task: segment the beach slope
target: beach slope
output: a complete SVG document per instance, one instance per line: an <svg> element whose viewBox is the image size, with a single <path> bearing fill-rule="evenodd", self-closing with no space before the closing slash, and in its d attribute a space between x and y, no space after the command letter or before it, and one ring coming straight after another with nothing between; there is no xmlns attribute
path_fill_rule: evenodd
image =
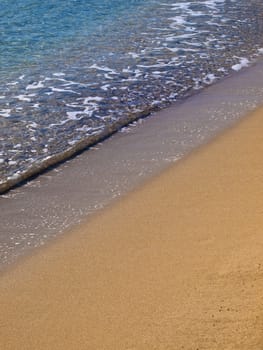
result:
<svg viewBox="0 0 263 350"><path fill-rule="evenodd" d="M0 348L6 350L53 349L125 350L182 349L188 350L215 349L256 350L263 349L263 191L263 109L262 107L207 145L200 148L184 159L127 196L117 201L111 206L60 239L6 271L0 278Z"/></svg>

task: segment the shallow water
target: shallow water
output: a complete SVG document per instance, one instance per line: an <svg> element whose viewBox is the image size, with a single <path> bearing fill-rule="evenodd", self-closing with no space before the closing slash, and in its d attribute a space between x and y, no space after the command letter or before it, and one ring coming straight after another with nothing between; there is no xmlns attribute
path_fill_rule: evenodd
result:
<svg viewBox="0 0 263 350"><path fill-rule="evenodd" d="M263 26L262 22L263 6L261 1L214 0L178 1L170 0L126 1L120 0L88 1L83 0L61 1L18 0L13 2L5 0L0 3L0 30L1 34L0 61L0 185L17 182L30 169L37 171L57 160L68 156L67 150L85 147L140 116L164 107L229 74L247 65L263 52Z"/></svg>

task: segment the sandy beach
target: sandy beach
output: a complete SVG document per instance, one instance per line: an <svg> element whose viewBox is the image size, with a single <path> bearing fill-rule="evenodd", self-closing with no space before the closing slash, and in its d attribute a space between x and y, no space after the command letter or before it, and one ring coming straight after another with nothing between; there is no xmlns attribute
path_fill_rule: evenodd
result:
<svg viewBox="0 0 263 350"><path fill-rule="evenodd" d="M258 350L263 349L263 316L262 312L263 268L263 231L263 167L262 163L263 145L263 108L260 108L210 143L194 151L187 157L95 216L55 242L24 259L1 275L0 282L0 348L6 350L56 349L125 350L181 349L190 350L213 349Z"/></svg>

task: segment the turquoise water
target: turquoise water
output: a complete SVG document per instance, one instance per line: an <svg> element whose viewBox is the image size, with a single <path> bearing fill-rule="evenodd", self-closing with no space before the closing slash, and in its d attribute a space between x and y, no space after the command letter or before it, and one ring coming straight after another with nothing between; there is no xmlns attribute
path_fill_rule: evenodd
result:
<svg viewBox="0 0 263 350"><path fill-rule="evenodd" d="M85 39L89 36L98 35L104 31L106 31L108 26L121 16L125 16L126 11L136 11L144 1L125 1L117 0L111 1L59 0L42 1L24 0L13 1L5 0L0 3L1 20L0 18L1 38L0 54L1 64L1 72L16 70L20 67L26 67L32 65L38 65L41 58L46 57L50 58L55 55L64 51L65 46L72 45L77 40Z"/></svg>
<svg viewBox="0 0 263 350"><path fill-rule="evenodd" d="M192 94L196 91L249 64L263 52L263 27L262 23L263 5L261 1L213 0L178 1L172 0L147 0L143 1L111 0L105 1L63 0L20 0L12 1L2 0L0 6L0 189L10 185L66 157L73 152L99 140L127 123L154 110L163 108L174 102Z"/></svg>

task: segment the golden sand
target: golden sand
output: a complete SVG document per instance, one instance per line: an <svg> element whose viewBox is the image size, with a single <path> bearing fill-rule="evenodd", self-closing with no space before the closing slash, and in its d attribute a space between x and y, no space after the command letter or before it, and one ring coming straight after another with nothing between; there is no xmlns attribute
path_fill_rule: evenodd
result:
<svg viewBox="0 0 263 350"><path fill-rule="evenodd" d="M4 350L54 350L58 349L125 350L183 349L188 350L214 349L257 350L263 349L263 119L263 107L207 145L200 148L185 159L150 181L59 240L28 258L2 275L0 281L0 348Z"/></svg>

